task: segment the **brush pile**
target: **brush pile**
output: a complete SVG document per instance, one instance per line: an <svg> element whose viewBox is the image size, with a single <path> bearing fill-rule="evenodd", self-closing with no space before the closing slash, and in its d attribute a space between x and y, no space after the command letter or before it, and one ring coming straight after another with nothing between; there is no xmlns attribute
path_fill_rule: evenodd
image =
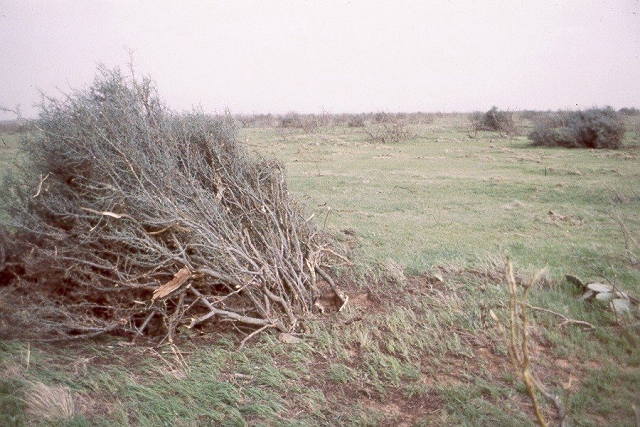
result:
<svg viewBox="0 0 640 427"><path fill-rule="evenodd" d="M179 328L192 328L205 322L229 322L246 331L272 327L284 332L295 330L299 320L312 313L318 290L316 274L332 280L323 267L329 260L331 240L302 217L302 209L288 194L283 167L277 160L253 158L236 140L234 128L229 117L210 117L201 113L177 114L167 109L158 98L153 81L124 76L120 71L100 67L92 87L66 95L63 99L44 98L39 117L24 145L20 172L7 176L1 192L9 217L0 230L0 245L6 252L2 275L13 279L0 288L6 306L0 308L11 320L13 329L23 326L32 334L52 338L86 337L106 333L123 333L172 340Z"/></svg>

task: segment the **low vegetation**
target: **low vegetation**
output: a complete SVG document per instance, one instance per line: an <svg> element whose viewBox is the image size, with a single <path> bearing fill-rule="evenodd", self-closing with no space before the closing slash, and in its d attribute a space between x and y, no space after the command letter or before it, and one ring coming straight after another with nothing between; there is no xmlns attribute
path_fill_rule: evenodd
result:
<svg viewBox="0 0 640 427"><path fill-rule="evenodd" d="M210 425L353 426L357 425L534 426L540 418L551 425L596 426L634 425L640 385L640 335L636 300L640 292L639 254L640 228L638 117L626 116L627 131L618 150L560 150L544 146L532 147L527 137L487 130L469 139L469 115L453 115L399 116L411 126L412 138L393 144L372 144L364 127L348 125L351 116L334 117L317 132L293 127L282 139L276 117L262 116L239 130L237 139L260 158L276 154L286 169L287 191L310 210L303 217L319 231L332 236L332 250L347 255L327 270L345 295L346 305L331 291L319 298L317 312L300 320L298 329L283 333L272 328L243 343L248 330L234 330L224 319L214 318L206 328L177 328L172 344L112 335L61 344L5 339L20 326L3 315L0 324L0 424L53 426ZM564 276L581 277L583 283L606 283L628 296L634 310L620 314L599 298L582 299L583 291ZM5 278L0 290L0 311L19 310L19 301L8 297L17 284ZM515 127L531 132L535 119L551 113L513 114ZM18 139L4 134L6 158L16 159ZM515 328L514 340L504 336L499 325ZM375 122L376 114L365 114L365 125ZM526 372L534 373L535 383L527 385ZM319 288L331 288L318 274ZM535 282L521 299L522 286ZM530 395L537 396L537 412ZM100 210L120 213L110 206Z"/></svg>
<svg viewBox="0 0 640 427"><path fill-rule="evenodd" d="M626 129L622 115L609 107L604 108L594 108L582 111L560 112L543 118L535 123L535 127L529 135L533 145L540 146L555 146L568 148L617 149L621 147Z"/></svg>
<svg viewBox="0 0 640 427"><path fill-rule="evenodd" d="M477 112L472 115L471 118L476 136L478 131L493 131L509 135L516 132L515 123L513 117L513 112L499 110L498 108L494 106L488 111L484 113Z"/></svg>
<svg viewBox="0 0 640 427"><path fill-rule="evenodd" d="M402 115L386 114L382 113L375 116L371 122L363 126L364 130L368 137L370 142L375 143L387 144L392 143L397 144L408 140L416 136L411 129L406 116Z"/></svg>

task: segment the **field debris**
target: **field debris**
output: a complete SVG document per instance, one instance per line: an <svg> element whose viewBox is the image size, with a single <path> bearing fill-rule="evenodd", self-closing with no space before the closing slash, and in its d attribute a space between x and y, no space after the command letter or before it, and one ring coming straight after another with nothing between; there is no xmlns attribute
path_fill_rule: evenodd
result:
<svg viewBox="0 0 640 427"><path fill-rule="evenodd" d="M71 92L62 101L45 96L38 119L22 146L25 174L15 174L5 181L2 193L13 195L7 201L7 221L0 222L0 245L11 259L8 274L16 278L12 296L31 312L29 320L18 312L10 314L29 338L55 340L90 338L107 332L171 343L180 331L207 323L225 328L231 324L246 334L271 328L294 333L300 320L312 314L320 294L315 275L327 282L343 308L349 301L332 276L335 260L345 258L329 233L318 229L287 189L284 165L278 159L255 156L237 139L235 124L229 116L213 117L198 111L182 114L165 108L150 78L138 79L101 66L92 88Z"/></svg>
<svg viewBox="0 0 640 427"><path fill-rule="evenodd" d="M547 214L548 221L555 224L560 223L565 223L571 225L575 225L580 226L585 224L585 220L577 217L574 215L564 215L556 213L550 210Z"/></svg>
<svg viewBox="0 0 640 427"><path fill-rule="evenodd" d="M283 343L288 344L296 344L301 342L301 339L287 333L280 333L278 336L278 340Z"/></svg>

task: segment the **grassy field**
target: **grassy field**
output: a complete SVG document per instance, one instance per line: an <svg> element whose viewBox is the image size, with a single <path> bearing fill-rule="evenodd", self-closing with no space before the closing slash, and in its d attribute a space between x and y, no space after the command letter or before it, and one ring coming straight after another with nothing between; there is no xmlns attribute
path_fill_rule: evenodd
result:
<svg viewBox="0 0 640 427"><path fill-rule="evenodd" d="M260 128L241 128L239 137L257 154L280 158L287 166L289 190L308 208L308 215L339 238L350 250L354 263L341 284L351 299L345 310L307 320L308 333L291 342L269 334L260 335L239 351L240 336L211 333L184 338L177 347L156 348L113 338L54 345L0 340L0 425L113 426L201 426L205 425L344 426L535 426L532 404L508 357L506 347L489 309L505 320L509 296L504 282L505 254L513 260L519 280L526 281L544 266L548 272L530 294L529 350L536 375L549 391L559 396L569 426L635 425L634 405L640 407L640 330L637 314L616 316L605 304L580 300L581 292L563 278L568 273L587 281L612 282L631 295L640 296L640 247L640 148L637 118L630 125L624 150L571 150L529 147L525 136L504 137L487 131L472 137L467 116L450 114L411 128L415 137L396 145L371 144L361 128L330 127L311 133ZM4 134L0 151L0 168L7 168L18 139ZM555 426L556 408L540 395L543 414ZM570 319L591 323L592 328L565 320ZM529 124L519 122L523 134Z"/></svg>

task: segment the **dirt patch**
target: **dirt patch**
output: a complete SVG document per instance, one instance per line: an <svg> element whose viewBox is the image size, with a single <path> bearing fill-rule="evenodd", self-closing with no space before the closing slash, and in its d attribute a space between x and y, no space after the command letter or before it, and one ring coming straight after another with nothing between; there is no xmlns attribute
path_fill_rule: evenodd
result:
<svg viewBox="0 0 640 427"><path fill-rule="evenodd" d="M548 211L547 216L545 222L557 225L560 224L565 224L573 226L582 226L587 222L583 219L578 217L574 214L565 215L556 213L552 211Z"/></svg>
<svg viewBox="0 0 640 427"><path fill-rule="evenodd" d="M360 403L364 408L378 412L382 412L385 416L385 420L380 423L380 426L399 426L412 426L418 421L427 418L432 415L441 411L445 406L444 400L435 393L419 396L415 396L407 399L395 398L383 402L372 400L361 400Z"/></svg>
<svg viewBox="0 0 640 427"><path fill-rule="evenodd" d="M325 382L315 382L313 386L321 389L326 397L337 405L342 406L345 411L349 408L360 408L366 412L374 412L382 417L379 426L411 426L417 421L428 417L443 410L447 404L436 390L409 396L398 389L393 389L383 393L377 391L369 384L357 381L346 384L330 381Z"/></svg>
<svg viewBox="0 0 640 427"><path fill-rule="evenodd" d="M375 303L371 296L370 292L360 292L350 297L350 306L357 312L368 312L372 310Z"/></svg>

